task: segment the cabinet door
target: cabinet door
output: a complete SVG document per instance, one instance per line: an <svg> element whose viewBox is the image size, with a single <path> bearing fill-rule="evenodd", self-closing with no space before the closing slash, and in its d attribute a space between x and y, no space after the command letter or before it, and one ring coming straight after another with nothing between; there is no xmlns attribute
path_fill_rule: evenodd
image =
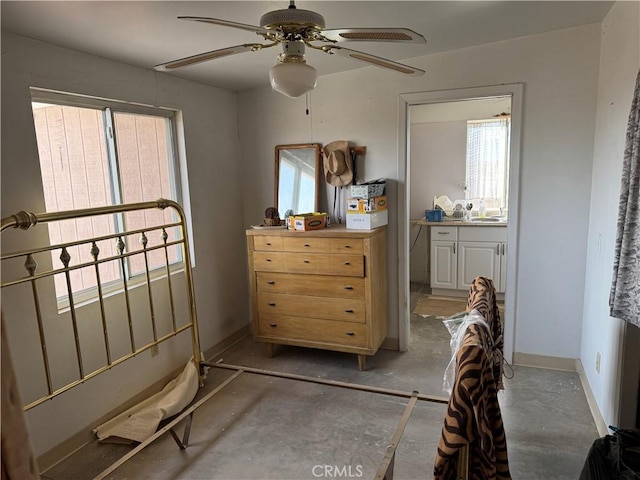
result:
<svg viewBox="0 0 640 480"><path fill-rule="evenodd" d="M501 248L503 244L499 242L458 242L459 251L458 254L458 265L457 288L465 290L469 289L474 279L479 276L487 277L493 280L495 287L498 288L500 280L500 272Z"/></svg>
<svg viewBox="0 0 640 480"><path fill-rule="evenodd" d="M456 242L452 241L432 241L430 250L431 288L455 289L457 284L457 271Z"/></svg>
<svg viewBox="0 0 640 480"><path fill-rule="evenodd" d="M495 285L497 293L504 293L506 290L506 280L507 272L506 274L507 254L507 250L508 246L507 243L501 243L500 258L500 271L499 282Z"/></svg>

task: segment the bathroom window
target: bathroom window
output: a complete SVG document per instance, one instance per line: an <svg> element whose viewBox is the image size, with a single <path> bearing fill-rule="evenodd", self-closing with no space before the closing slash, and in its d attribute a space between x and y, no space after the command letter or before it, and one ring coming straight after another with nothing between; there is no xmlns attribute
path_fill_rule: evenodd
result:
<svg viewBox="0 0 640 480"><path fill-rule="evenodd" d="M180 201L178 165L174 153L174 132L172 111L78 97L32 90L32 107L46 207L46 211L59 211L154 200L165 198ZM57 222L48 226L51 243L72 242L78 239L115 233L122 230L124 224L130 230L174 221L172 209L143 212L133 212L122 215L106 215L97 219L79 219ZM89 268L71 270L71 289L78 301L89 300L95 296L96 274ZM106 262L99 267L102 283L110 281L118 288L122 274L118 262ZM125 275L133 280L145 271L144 259L140 254L128 258ZM72 246L68 250L71 257L71 266L93 260L91 253ZM55 288L60 306L64 306L67 289L65 276L59 273L55 278ZM156 250L149 252L149 269L154 270L165 266L164 251ZM114 241L98 242L101 257L118 253ZM142 250L138 238L125 237L125 253ZM169 263L179 262L182 254L177 246L169 248ZM158 231L149 232L148 247L163 243ZM52 262L58 268L62 267L58 252L52 252ZM179 233L174 229L167 229L169 243Z"/></svg>
<svg viewBox="0 0 640 480"><path fill-rule="evenodd" d="M499 211L507 208L509 152L510 124L509 116L494 119L467 121L466 181L466 199L472 202L474 206L482 200L487 210Z"/></svg>

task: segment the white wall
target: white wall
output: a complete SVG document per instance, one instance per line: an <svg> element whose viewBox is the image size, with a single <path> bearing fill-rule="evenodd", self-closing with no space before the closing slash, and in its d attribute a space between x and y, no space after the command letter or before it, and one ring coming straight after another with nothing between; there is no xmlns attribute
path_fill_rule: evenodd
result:
<svg viewBox="0 0 640 480"><path fill-rule="evenodd" d="M46 44L2 32L2 160L1 171L2 193L2 217L24 210L42 213L45 209L29 93L31 86L179 109L183 116L196 264L194 271L195 291L200 323L201 347L206 350L246 325L248 318L244 225L239 206L243 204L242 176L237 129L236 94L234 93ZM142 389L180 366L166 361L154 362L142 376L130 377L126 368L117 370L115 381L108 376L92 380L82 387L40 407L29 418L36 454L42 453L128 399ZM3 235L3 251L19 245L35 243L35 235ZM22 347L14 342L11 346L15 364ZM11 304L12 298L3 297L3 311ZM114 395L96 396L103 388ZM8 324L20 319L5 317ZM94 395L88 402L83 395ZM165 349L160 347L160 359Z"/></svg>
<svg viewBox="0 0 640 480"><path fill-rule="evenodd" d="M446 195L452 200L465 199L465 190L459 185L465 183L466 167L466 157L467 125L466 121L415 124L410 127L411 142L410 149L410 218L417 218L424 217L425 209L432 209L434 196Z"/></svg>
<svg viewBox="0 0 640 480"><path fill-rule="evenodd" d="M409 215L411 219L424 219L426 209L432 209L434 196L446 195L452 200L465 199L465 193L460 184L465 182L466 168L466 145L467 125L466 121L450 121L419 124L411 124L410 129L410 208ZM410 282L429 283L427 262L429 261L427 228L414 225L410 229L410 245L413 246L410 256Z"/></svg>
<svg viewBox="0 0 640 480"><path fill-rule="evenodd" d="M275 144L314 141L324 144L337 139L345 139L367 147L361 179L391 178L389 192L390 215L389 230L389 336L398 338L398 276L398 259L397 180L405 159L398 159L398 106L399 94L524 82L524 106L522 144L520 233L515 352L573 358L579 357L588 216L586 205L589 201L600 39L599 24L411 59L410 63L427 71L424 77L408 78L372 67L318 78L318 87L308 95L312 115L305 116L305 98L287 99L265 88L239 94L239 113L246 199L244 217L247 225L260 219L263 208L273 200L273 186L266 179L273 178L272 150Z"/></svg>
<svg viewBox="0 0 640 480"><path fill-rule="evenodd" d="M582 338L580 359L601 413L607 425L617 425L621 366L619 362L623 350L624 322L609 316L608 300L612 280L617 218L626 127L636 78L640 65L640 4L636 2L616 2L603 23L594 153L589 222ZM637 366L640 361L640 345L636 345L633 357ZM601 356L600 374L596 370L596 358L598 351Z"/></svg>

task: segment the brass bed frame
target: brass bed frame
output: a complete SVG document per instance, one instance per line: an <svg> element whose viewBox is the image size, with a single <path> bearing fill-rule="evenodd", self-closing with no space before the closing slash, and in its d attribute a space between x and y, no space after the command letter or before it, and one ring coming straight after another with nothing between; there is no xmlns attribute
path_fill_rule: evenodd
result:
<svg viewBox="0 0 640 480"><path fill-rule="evenodd" d="M181 449L187 448L194 412L212 397L242 375L264 375L404 398L408 399L404 412L390 441L376 474L375 479L392 479L396 450L414 407L419 400L447 404L448 399L411 392L394 390L233 365L204 361L199 342L197 314L187 226L185 213L179 204L170 200L162 199L155 201L40 214L21 212L2 220L1 232L11 228L27 230L39 224L111 215L121 220L128 213L170 209L173 213L172 221L157 224L153 226L39 247L3 254L1 258L3 268L2 291L21 285L25 288L32 304L34 318L17 318L4 311L3 323L10 326L12 322L34 322L43 374L43 395L25 400L25 412L78 386L149 350L156 349L161 343L170 341L186 331L190 334L190 352L185 352L198 370L200 387L204 386L206 370L210 368L230 370L235 372L201 398L197 396L193 402L179 414L168 420L148 439L138 444L95 478L105 478L158 438L169 432ZM53 341L47 313L43 307L42 282L52 285L54 275L61 275L64 279L68 301L64 308L71 325L68 329L73 338L68 341L73 347L77 371L77 377L58 386L52 377L53 361L50 351ZM80 269L91 272L95 277L95 299L98 305L105 362L88 370L83 341L79 327L83 303L75 299L71 279L73 272ZM105 304L108 294L106 282L101 280L101 265L114 261L122 274L119 291L124 297L124 311L128 328L127 351L114 355L109 317ZM153 337L141 344L136 336L137 316L133 314L129 297L132 286L127 279L126 262L134 256L142 256L145 268L136 287L146 290L148 316ZM158 312L153 290L164 282L169 297L170 321L163 331L157 323ZM179 248L182 256L178 270L184 273L184 283L179 291L175 275L176 268L170 264L169 253L172 248ZM165 260L159 279L149 267L149 255L156 251L162 252ZM186 319L177 319L173 300L180 291L186 296ZM72 260L69 250L85 248L92 255L90 260ZM140 237L142 247L126 251L126 240L134 236ZM117 253L101 254L98 244L115 243ZM175 428L184 421L184 428L182 438L177 435ZM55 267L52 252L60 251L59 265ZM22 378L23 382L31 383L38 380ZM8 270L12 279L4 279ZM464 478L465 467L458 478ZM11 261L11 268L3 267ZM149 240L154 235L156 242Z"/></svg>

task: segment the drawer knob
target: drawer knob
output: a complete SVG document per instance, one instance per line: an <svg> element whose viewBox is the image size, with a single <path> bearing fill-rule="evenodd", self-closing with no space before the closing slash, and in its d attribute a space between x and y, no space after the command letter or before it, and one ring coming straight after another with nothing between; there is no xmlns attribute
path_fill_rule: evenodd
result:
<svg viewBox="0 0 640 480"><path fill-rule="evenodd" d="M306 243L305 242L304 247L310 247L310 244Z"/></svg>
<svg viewBox="0 0 640 480"><path fill-rule="evenodd" d="M352 309L347 309L346 308L345 313L354 313L354 310Z"/></svg>
<svg viewBox="0 0 640 480"><path fill-rule="evenodd" d="M348 331L347 330L346 335L351 336L355 336L355 333L352 331Z"/></svg>
<svg viewBox="0 0 640 480"><path fill-rule="evenodd" d="M350 262L346 261L348 262L344 262L344 265L350 265Z"/></svg>
<svg viewBox="0 0 640 480"><path fill-rule="evenodd" d="M269 258L266 259L267 262L271 262L271 259Z"/></svg>
<svg viewBox="0 0 640 480"><path fill-rule="evenodd" d="M267 281L267 284L270 285L275 285L276 282L272 280L271 281Z"/></svg>
<svg viewBox="0 0 640 480"><path fill-rule="evenodd" d="M276 306L276 303L274 302L269 302L268 305L274 307Z"/></svg>
<svg viewBox="0 0 640 480"><path fill-rule="evenodd" d="M273 328L277 327L277 323L269 323L269 326Z"/></svg>
<svg viewBox="0 0 640 480"><path fill-rule="evenodd" d="M272 244L270 242L266 242L266 246L271 246Z"/></svg>
<svg viewBox="0 0 640 480"><path fill-rule="evenodd" d="M353 287L349 285L348 285L343 288L346 290L353 290Z"/></svg>
<svg viewBox="0 0 640 480"><path fill-rule="evenodd" d="M311 263L310 262L310 261L305 259L303 262L307 264Z"/></svg>
<svg viewBox="0 0 640 480"><path fill-rule="evenodd" d="M349 245L345 245L346 250L347 249L351 248L351 246Z"/></svg>

